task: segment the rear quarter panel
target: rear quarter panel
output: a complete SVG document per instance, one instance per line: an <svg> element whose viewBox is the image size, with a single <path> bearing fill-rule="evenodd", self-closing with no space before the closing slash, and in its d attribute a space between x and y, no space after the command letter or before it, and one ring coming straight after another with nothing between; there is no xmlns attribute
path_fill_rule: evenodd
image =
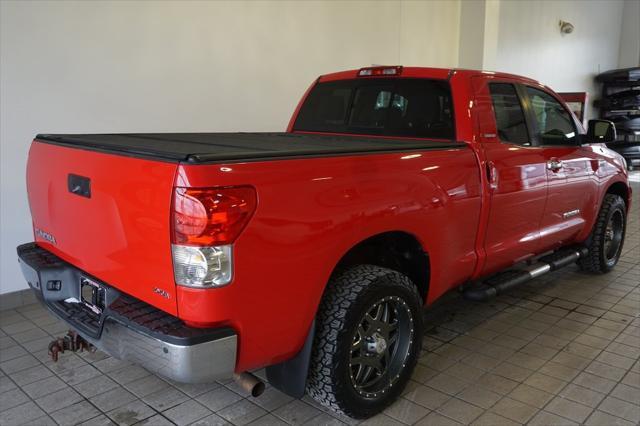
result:
<svg viewBox="0 0 640 426"><path fill-rule="evenodd" d="M322 294L334 268L344 254L359 242L383 232L402 231L412 234L419 240L430 257L431 271L429 300L471 276L476 260L474 248L480 208L480 188L478 167L473 152L467 147L459 149L320 158L295 159L232 164L182 165L178 170L176 186L206 187L211 186L254 185L258 195L258 207L251 221L234 244L234 281L229 285L220 289L200 290L178 287L178 315L187 321L230 324L240 335L240 349L237 370L241 371L279 362L295 354L302 345L316 312Z"/></svg>

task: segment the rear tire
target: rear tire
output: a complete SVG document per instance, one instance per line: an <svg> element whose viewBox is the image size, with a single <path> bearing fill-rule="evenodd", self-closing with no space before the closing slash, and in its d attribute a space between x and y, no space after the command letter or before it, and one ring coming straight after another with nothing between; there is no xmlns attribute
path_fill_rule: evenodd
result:
<svg viewBox="0 0 640 426"><path fill-rule="evenodd" d="M398 397L406 385L416 364L420 352L423 332L422 302L415 286L409 278L393 270L371 265L359 265L345 271L330 281L317 315L314 347L307 382L307 393L319 402L336 412L355 418L367 418L381 411Z"/></svg>
<svg viewBox="0 0 640 426"><path fill-rule="evenodd" d="M586 244L589 251L587 256L578 261L579 267L584 271L597 274L606 273L612 270L619 260L623 245L626 229L626 206L624 200L619 196L611 194L606 194L592 232Z"/></svg>

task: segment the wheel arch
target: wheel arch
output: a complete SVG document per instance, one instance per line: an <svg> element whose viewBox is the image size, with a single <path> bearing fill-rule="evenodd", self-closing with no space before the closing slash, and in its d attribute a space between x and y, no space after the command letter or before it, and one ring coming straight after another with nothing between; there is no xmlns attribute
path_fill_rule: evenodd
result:
<svg viewBox="0 0 640 426"><path fill-rule="evenodd" d="M604 195L608 194L612 194L620 196L623 199L628 211L630 204L630 193L629 188L627 184L621 181L617 181L609 185Z"/></svg>
<svg viewBox="0 0 640 426"><path fill-rule="evenodd" d="M370 264L394 270L408 276L416 287L423 301L427 299L430 279L430 261L428 252L424 250L423 246L416 236L408 232L397 230L382 232L371 236L358 242L343 254L333 269L331 277L352 266L360 264Z"/></svg>

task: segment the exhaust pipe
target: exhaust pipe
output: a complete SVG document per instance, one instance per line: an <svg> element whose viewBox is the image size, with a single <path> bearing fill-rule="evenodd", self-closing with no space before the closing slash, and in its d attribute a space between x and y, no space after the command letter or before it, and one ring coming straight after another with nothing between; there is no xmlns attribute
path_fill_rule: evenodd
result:
<svg viewBox="0 0 640 426"><path fill-rule="evenodd" d="M265 385L263 381L254 375L247 372L241 373L234 373L233 377L236 382L241 388L249 393L254 397L258 397L263 393L265 389Z"/></svg>

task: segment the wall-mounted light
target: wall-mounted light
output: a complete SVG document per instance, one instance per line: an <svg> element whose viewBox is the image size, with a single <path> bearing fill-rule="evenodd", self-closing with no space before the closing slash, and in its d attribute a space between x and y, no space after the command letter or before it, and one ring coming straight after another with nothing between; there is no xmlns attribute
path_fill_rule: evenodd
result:
<svg viewBox="0 0 640 426"><path fill-rule="evenodd" d="M563 34L569 34L573 32L574 30L574 25L569 22L568 22L561 20L559 22L560 32Z"/></svg>

